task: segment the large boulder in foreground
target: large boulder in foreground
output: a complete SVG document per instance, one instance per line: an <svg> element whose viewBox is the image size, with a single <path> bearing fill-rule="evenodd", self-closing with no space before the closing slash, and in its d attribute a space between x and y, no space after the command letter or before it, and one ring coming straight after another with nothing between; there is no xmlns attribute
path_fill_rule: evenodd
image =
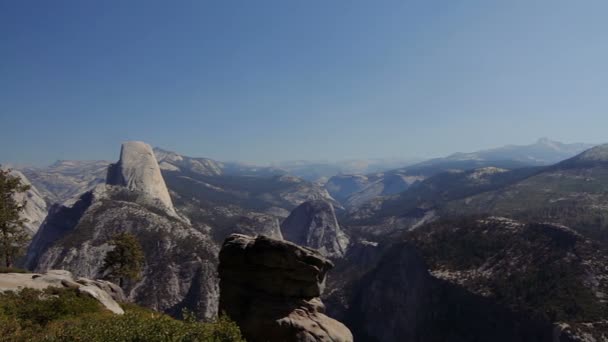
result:
<svg viewBox="0 0 608 342"><path fill-rule="evenodd" d="M324 341L347 342L353 340L352 334L346 326L324 314L324 306L319 297L323 290L326 272L334 265L316 251L288 242L269 238L264 236L252 237L233 233L225 241L219 255L220 297L220 312L224 311L239 325L244 336L249 341L293 341L303 342Z"/></svg>
<svg viewBox="0 0 608 342"><path fill-rule="evenodd" d="M73 288L78 290L79 292L87 294L99 301L104 307L116 314L123 314L124 311L116 301L126 301L126 297L120 287L110 282L102 280L93 280L85 278L74 278L72 274L68 271L62 270L51 270L44 274L30 273L8 273L0 274L0 292L9 291L18 291L23 288L30 288L42 290L49 287L66 288Z"/></svg>

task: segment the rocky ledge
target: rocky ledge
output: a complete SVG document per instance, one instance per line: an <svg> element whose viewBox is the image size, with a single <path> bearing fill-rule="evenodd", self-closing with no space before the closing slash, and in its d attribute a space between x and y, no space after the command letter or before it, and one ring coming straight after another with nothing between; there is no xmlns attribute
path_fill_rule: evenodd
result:
<svg viewBox="0 0 608 342"><path fill-rule="evenodd" d="M30 273L10 273L0 274L0 292L9 291L18 291L24 288L30 288L42 290L49 287L66 288L73 288L94 298L109 310L116 314L123 314L124 311L116 301L126 301L124 294L120 287L110 282L102 280L93 280L85 278L74 278L72 274L68 271L62 270L49 270L46 274Z"/></svg>
<svg viewBox="0 0 608 342"><path fill-rule="evenodd" d="M220 312L225 312L239 325L244 336L249 341L293 341L304 342L325 341L346 342L353 341L352 334L346 326L324 314L324 306L320 299L324 285L326 273L333 267L332 263L316 251L285 241L272 239L264 236L252 237L233 233L226 239L220 252L219 274L220 278Z"/></svg>

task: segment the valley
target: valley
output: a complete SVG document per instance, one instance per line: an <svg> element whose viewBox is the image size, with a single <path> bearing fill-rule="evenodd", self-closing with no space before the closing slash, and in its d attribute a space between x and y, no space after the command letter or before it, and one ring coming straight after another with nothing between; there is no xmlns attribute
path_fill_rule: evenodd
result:
<svg viewBox="0 0 608 342"><path fill-rule="evenodd" d="M112 249L107 243L116 232L132 233L142 246L145 260L141 278L122 285L126 300L179 318L185 308L204 321L216 318L222 298L217 270L223 242L231 233L288 241L316 251L336 267L328 273L326 288L321 296L327 314L345 323L358 341L394 341L399 335L411 340L455 340L488 339L499 330L504 341L548 340L557 329L564 342L586 335L601 339L606 333L604 321L608 314L607 288L606 191L608 170L607 145L600 145L552 165L525 164L519 159L494 161L478 159L485 153L461 155L475 159L455 162L452 157L368 175L335 175L324 185L293 176L284 170L218 162L210 159L187 157L139 142L123 143L119 160L102 173L102 162L62 162L45 169L26 169L18 177L32 176L29 198L38 206L23 213L31 224L32 240L22 266L39 273L62 268L79 277L104 278L102 256ZM48 207L48 215L42 220L39 212ZM80 189L80 196L67 198Z"/></svg>

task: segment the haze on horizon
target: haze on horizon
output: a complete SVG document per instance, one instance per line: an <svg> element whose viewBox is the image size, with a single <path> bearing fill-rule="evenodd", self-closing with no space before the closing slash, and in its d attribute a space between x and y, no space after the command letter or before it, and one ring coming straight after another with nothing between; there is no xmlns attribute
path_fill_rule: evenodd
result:
<svg viewBox="0 0 608 342"><path fill-rule="evenodd" d="M56 1L5 1L0 6L0 163L47 164L58 159L116 159L121 141L139 140L187 155L259 163L287 160L341 160L359 158L423 158L514 144L529 144L544 136L563 142L600 143L606 140L608 59L606 1L533 1L488 2L484 1L261 1L257 2L235 1L117 1L90 2L60 0Z"/></svg>

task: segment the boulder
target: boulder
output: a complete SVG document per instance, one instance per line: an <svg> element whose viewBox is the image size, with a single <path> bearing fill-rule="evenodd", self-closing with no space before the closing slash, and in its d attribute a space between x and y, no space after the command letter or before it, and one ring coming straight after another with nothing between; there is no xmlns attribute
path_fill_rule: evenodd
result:
<svg viewBox="0 0 608 342"><path fill-rule="evenodd" d="M264 236L252 237L233 233L226 239L220 252L219 274L220 278L220 312L225 312L239 325L244 336L249 341L296 341L300 342L327 341L345 342L353 340L352 334L346 326L324 314L324 306L320 299L324 286L326 273L333 267L332 263L316 251L285 241L273 239Z"/></svg>
<svg viewBox="0 0 608 342"><path fill-rule="evenodd" d="M87 294L99 301L104 307L116 314L123 314L124 311L116 301L126 301L126 298L121 288L110 282L102 280L94 280L83 278L75 279L71 272L63 270L50 270L44 274L30 273L10 273L0 274L0 292L7 291L17 291L23 288L30 288L42 290L51 287L77 289L79 292Z"/></svg>

